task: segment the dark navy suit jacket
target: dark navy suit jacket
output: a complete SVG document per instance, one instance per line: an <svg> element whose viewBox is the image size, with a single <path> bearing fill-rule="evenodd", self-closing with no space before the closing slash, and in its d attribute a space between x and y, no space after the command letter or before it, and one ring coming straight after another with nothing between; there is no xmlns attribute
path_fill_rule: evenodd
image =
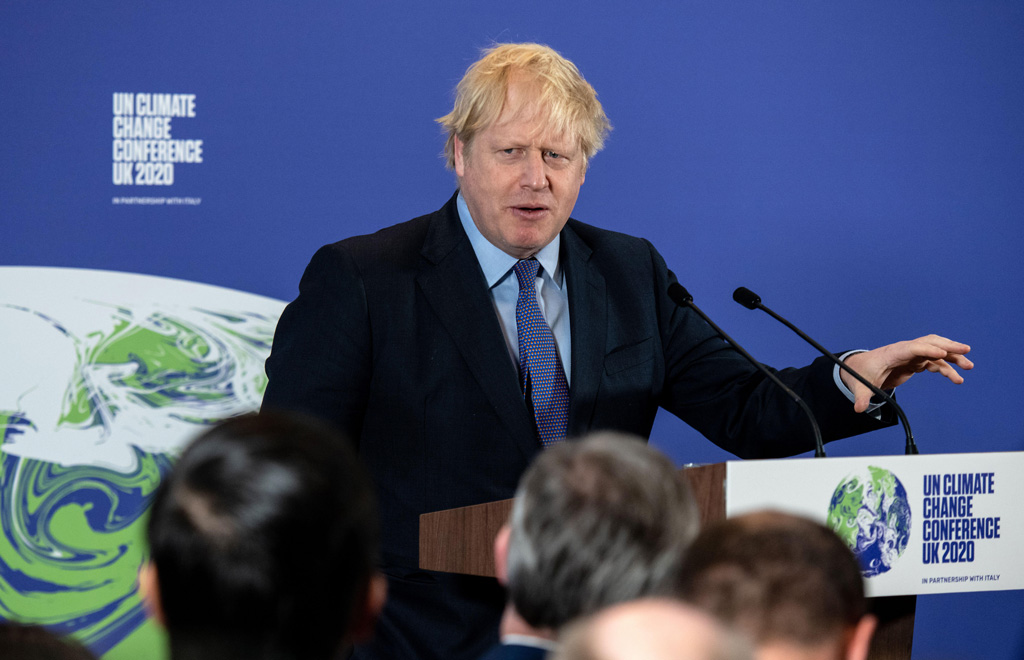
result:
<svg viewBox="0 0 1024 660"><path fill-rule="evenodd" d="M547 654L546 650L533 646L514 644L498 644L478 660L544 660Z"/></svg>
<svg viewBox="0 0 1024 660"><path fill-rule="evenodd" d="M418 517L421 513L508 498L540 446L478 261L460 222L454 195L441 210L366 236L353 237L319 249L302 276L299 295L282 313L267 366L269 381L262 407L300 410L333 421L356 443L377 484L382 520L382 560L392 589L373 653L364 657L474 659L497 641L497 623L504 599L494 580L440 575L418 570ZM601 229L570 219L561 233L561 262L568 288L572 348L569 437L577 437L593 429L615 429L648 437L658 407L668 409L721 447L743 458L787 456L814 447L804 414L691 311L678 308L667 296L668 285L676 279L655 249L645 240ZM814 409L826 441L880 427L875 419L857 414L833 382L832 366L822 358L808 367L778 372Z"/></svg>

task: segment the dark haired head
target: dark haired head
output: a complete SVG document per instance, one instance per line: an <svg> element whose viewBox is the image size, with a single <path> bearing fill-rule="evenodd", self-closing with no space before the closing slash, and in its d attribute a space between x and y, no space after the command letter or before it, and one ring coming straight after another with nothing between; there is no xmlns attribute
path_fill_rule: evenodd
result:
<svg viewBox="0 0 1024 660"><path fill-rule="evenodd" d="M194 440L156 492L148 524L148 538L157 577L160 609L171 640L172 655L201 653L204 648L234 649L239 655L259 649L258 657L330 658L345 637L364 602L375 569L378 535L376 507L369 479L347 440L320 424L290 416L262 414L234 418L221 423Z"/></svg>
<svg viewBox="0 0 1024 660"><path fill-rule="evenodd" d="M867 610L861 571L856 559L839 537L826 527L808 519L778 512L766 511L725 520L704 529L691 547L681 572L679 596L714 614L748 634L759 644L786 643L805 647L840 642L860 623Z"/></svg>
<svg viewBox="0 0 1024 660"><path fill-rule="evenodd" d="M4 660L92 660L96 658L85 647L72 640L62 638L40 626L23 624L12 622L0 622L0 657Z"/></svg>

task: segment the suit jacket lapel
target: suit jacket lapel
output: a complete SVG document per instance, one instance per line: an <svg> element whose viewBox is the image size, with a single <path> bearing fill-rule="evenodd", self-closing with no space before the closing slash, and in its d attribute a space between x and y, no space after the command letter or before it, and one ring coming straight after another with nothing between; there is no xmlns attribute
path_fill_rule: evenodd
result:
<svg viewBox="0 0 1024 660"><path fill-rule="evenodd" d="M569 437L577 437L588 431L599 391L605 358L607 326L606 285L604 278L594 265L589 262L593 252L572 229L570 221L562 231L562 253L560 257L564 265L568 291L572 344L569 423L568 432Z"/></svg>
<svg viewBox="0 0 1024 660"><path fill-rule="evenodd" d="M416 279L420 289L444 326L494 409L526 456L536 453L538 445L533 422L525 405L514 368L476 256L458 218L454 196L433 218L421 253L427 262Z"/></svg>

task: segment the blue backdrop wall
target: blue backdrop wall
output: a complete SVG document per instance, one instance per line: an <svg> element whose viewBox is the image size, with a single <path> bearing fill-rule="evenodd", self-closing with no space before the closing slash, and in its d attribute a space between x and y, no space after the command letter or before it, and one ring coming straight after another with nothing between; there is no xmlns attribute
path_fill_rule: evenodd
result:
<svg viewBox="0 0 1024 660"><path fill-rule="evenodd" d="M899 392L924 453L1024 450L1024 420L1015 414L1024 390L1013 348L1020 334L1024 195L1024 5L1018 2L681 2L353 3L308 1L274 5L237 2L50 4L9 0L0 6L0 112L2 265L98 269L155 275L211 284L287 301L294 297L302 270L317 246L436 210L452 193L455 179L439 158L443 138L433 120L449 111L454 85L482 47L505 41L543 41L575 61L596 89L615 128L605 150L593 160L574 217L651 239L703 308L763 360L778 367L809 362L811 350L778 326L730 302L731 290L743 284L834 349L870 347L933 332L971 343L977 367L959 388L933 376L918 377ZM1024 597L1019 591L920 598L914 658L1018 658ZM721 461L728 455L665 414L657 421L653 441L679 462ZM178 163L125 161L125 143L135 130L155 130L182 142ZM901 452L902 433L893 430L832 445L830 456ZM133 119L160 100L150 94L172 94L172 116L144 129ZM4 354L27 349L5 341Z"/></svg>

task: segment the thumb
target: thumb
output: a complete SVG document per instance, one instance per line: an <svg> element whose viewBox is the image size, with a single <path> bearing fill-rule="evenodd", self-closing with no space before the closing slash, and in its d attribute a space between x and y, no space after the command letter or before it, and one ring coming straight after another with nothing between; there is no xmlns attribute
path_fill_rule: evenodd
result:
<svg viewBox="0 0 1024 660"><path fill-rule="evenodd" d="M855 397L854 408L855 412L860 413L866 411L871 402L872 392L862 384L858 382L853 389L853 393Z"/></svg>

